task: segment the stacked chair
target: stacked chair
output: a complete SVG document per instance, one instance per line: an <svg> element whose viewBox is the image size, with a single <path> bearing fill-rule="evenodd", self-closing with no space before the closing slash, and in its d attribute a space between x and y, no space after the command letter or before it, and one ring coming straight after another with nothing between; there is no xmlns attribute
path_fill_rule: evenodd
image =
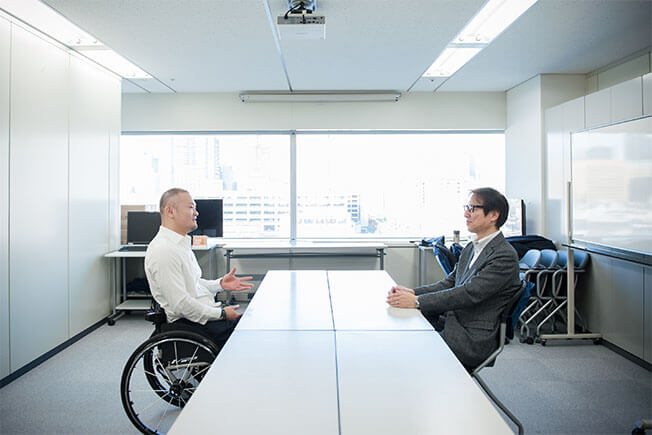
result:
<svg viewBox="0 0 652 435"><path fill-rule="evenodd" d="M547 342L539 339L543 327L548 325L554 334L556 327L556 320L562 320L566 325L566 311L567 299L566 284L568 251L545 249L540 251L541 255L540 261L536 266L523 271L522 263L522 279L535 283L535 292L530 299L528 305L521 314L519 320L521 327L521 335L520 340L529 344L539 341L544 346ZM588 253L575 250L574 255L575 279L574 284L577 288L578 276L586 271L590 257ZM580 313L575 309L575 314L581 328L584 328Z"/></svg>
<svg viewBox="0 0 652 435"><path fill-rule="evenodd" d="M566 290L567 263L568 261L568 250L559 251L559 256L557 265L558 269L552 274L552 293L550 301L550 305L554 307L541 322L537 326L536 335L538 338L541 334L541 329L543 325L552 320L552 326L554 332L554 318L555 314L559 314L565 322L565 316L566 312L564 309L568 302ZM577 288L578 276L586 271L589 261L589 254L583 251L575 251L574 252L574 271L575 275L574 288ZM585 330L582 318L576 308L575 311L575 317L579 324L581 329ZM542 345L546 344L546 340L540 340Z"/></svg>
<svg viewBox="0 0 652 435"><path fill-rule="evenodd" d="M553 274L558 271L557 265L559 256L558 251L550 249L545 249L540 251L541 257L536 269L527 270L525 279L535 283L535 293L532 297L528 305L523 311L520 318L521 324L521 342L534 343L534 337L530 337L530 324L533 324L540 314L545 313L552 301L552 286L550 285Z"/></svg>

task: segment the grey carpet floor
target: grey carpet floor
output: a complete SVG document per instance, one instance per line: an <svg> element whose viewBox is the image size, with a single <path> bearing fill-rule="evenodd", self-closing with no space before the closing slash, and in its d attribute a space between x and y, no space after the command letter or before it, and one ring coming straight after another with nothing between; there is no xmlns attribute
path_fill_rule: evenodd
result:
<svg viewBox="0 0 652 435"><path fill-rule="evenodd" d="M603 346L597 346L589 342L551 342L546 346L521 344L516 340L507 346L494 367L483 369L482 376L492 389L521 420L527 434L630 434L636 420L652 417L652 373L627 360ZM0 390L0 434L133 434L137 433L122 410L119 393L120 377L124 363L134 349L150 335L153 327L138 314L121 318L113 327L104 325L74 344ZM461 423L460 433L465 432Z"/></svg>

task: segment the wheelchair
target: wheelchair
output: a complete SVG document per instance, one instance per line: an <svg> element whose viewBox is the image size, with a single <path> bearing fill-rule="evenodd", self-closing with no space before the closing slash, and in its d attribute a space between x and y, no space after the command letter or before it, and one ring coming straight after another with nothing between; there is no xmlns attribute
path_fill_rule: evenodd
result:
<svg viewBox="0 0 652 435"><path fill-rule="evenodd" d="M163 434L167 432L211 366L220 349L211 339L190 325L181 325L167 324L165 312L153 300L152 307L144 317L156 327L150 338L140 345L129 358L123 370L121 380L121 398L123 406L130 420L138 430L145 434Z"/></svg>

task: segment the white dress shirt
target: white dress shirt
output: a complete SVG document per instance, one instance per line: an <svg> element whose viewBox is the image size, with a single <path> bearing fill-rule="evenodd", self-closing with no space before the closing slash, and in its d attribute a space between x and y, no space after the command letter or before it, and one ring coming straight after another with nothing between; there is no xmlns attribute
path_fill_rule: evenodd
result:
<svg viewBox="0 0 652 435"><path fill-rule="evenodd" d="M157 234L148 247L145 258L145 271L150 287L152 295L165 311L168 322L173 322L179 319L184 318L197 323L204 324L210 320L218 320L222 313L221 303L214 300L215 294L222 289L218 280L206 280L201 278L201 270L191 247L191 237L183 236L165 227L161 226Z"/></svg>
<svg viewBox="0 0 652 435"><path fill-rule="evenodd" d="M472 259L469 263L468 268L470 269L471 267L480 255L482 251L488 244L492 240L497 236L500 231L499 230L479 240L472 240L473 245L474 249L474 254Z"/></svg>

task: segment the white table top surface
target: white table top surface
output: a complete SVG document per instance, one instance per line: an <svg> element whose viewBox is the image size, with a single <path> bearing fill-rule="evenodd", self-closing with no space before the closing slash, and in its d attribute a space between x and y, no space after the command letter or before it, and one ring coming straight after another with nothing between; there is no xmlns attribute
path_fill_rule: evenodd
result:
<svg viewBox="0 0 652 435"><path fill-rule="evenodd" d="M237 326L238 330L333 330L333 322L330 304L326 271L269 271L260 285Z"/></svg>
<svg viewBox="0 0 652 435"><path fill-rule="evenodd" d="M509 434L513 433L494 407L451 352L439 334L423 331L336 331L341 424L341 434L374 434L378 435L413 434Z"/></svg>
<svg viewBox="0 0 652 435"><path fill-rule="evenodd" d="M231 337L187 405L178 417L168 435L206 434L235 435L241 434L316 435L338 435L338 405L333 331L250 331L236 330Z"/></svg>
<svg viewBox="0 0 652 435"><path fill-rule="evenodd" d="M395 282L386 271L370 270L366 271L328 271L328 276L334 320L335 330L435 330L417 309L400 309L389 306L386 301L387 294Z"/></svg>
<svg viewBox="0 0 652 435"><path fill-rule="evenodd" d="M122 257L126 258L133 257L137 258L141 257L144 258L146 254L146 250L138 251L124 251L116 250L105 254L104 257L116 257L120 258ZM192 245L192 251L206 251L220 246L216 243L212 242L209 240L208 244L199 246Z"/></svg>
<svg viewBox="0 0 652 435"><path fill-rule="evenodd" d="M228 242L222 247L226 250L279 250L302 251L318 250L321 251L335 250L339 251L344 250L353 250L385 249L387 245L380 242L344 242L296 241L280 240L276 241L272 240L266 241L258 240L260 241L238 241Z"/></svg>

